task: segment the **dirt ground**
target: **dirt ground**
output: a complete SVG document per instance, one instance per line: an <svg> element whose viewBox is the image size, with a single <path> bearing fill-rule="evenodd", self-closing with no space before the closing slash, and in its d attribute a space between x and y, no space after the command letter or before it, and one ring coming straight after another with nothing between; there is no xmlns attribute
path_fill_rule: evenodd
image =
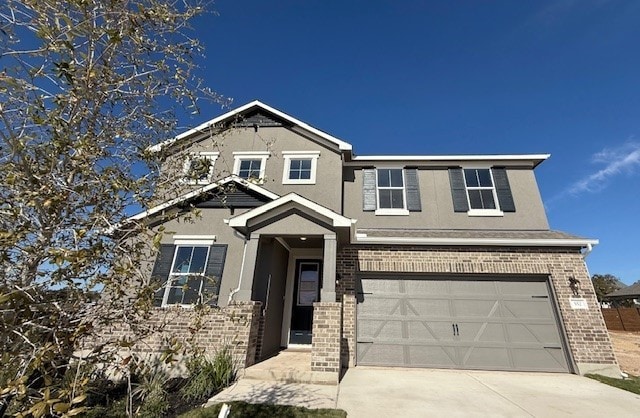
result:
<svg viewBox="0 0 640 418"><path fill-rule="evenodd" d="M635 376L640 376L640 332L609 331L612 340L615 353L622 371Z"/></svg>

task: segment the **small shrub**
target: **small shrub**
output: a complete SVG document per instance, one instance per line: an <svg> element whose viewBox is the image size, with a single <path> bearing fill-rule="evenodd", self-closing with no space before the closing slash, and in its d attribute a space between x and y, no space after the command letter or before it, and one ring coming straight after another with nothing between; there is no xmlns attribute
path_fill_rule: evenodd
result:
<svg viewBox="0 0 640 418"><path fill-rule="evenodd" d="M138 381L132 391L132 396L137 400L141 402L136 415L145 418L147 417L152 418L164 415L169 409L168 395L165 388L165 384L168 380L168 376L162 364L158 362L149 363L141 363L136 377Z"/></svg>
<svg viewBox="0 0 640 418"><path fill-rule="evenodd" d="M182 396L185 400L190 401L205 399L210 397L228 386L235 380L237 371L230 348L226 346L217 351L212 360L209 359L204 356L199 356L190 361L187 365L189 372L189 377L187 382L181 391Z"/></svg>

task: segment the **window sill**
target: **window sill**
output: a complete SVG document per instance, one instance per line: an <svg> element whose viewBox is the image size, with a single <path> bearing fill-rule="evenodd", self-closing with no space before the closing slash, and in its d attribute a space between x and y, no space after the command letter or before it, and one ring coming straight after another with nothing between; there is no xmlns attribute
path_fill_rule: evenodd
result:
<svg viewBox="0 0 640 418"><path fill-rule="evenodd" d="M378 209L374 212L376 216L407 216L411 213L406 209Z"/></svg>
<svg viewBox="0 0 640 418"><path fill-rule="evenodd" d="M468 216L477 217L500 217L504 216L504 212L501 211L496 209L472 209L467 212Z"/></svg>
<svg viewBox="0 0 640 418"><path fill-rule="evenodd" d="M316 184L316 181L314 180L284 180L283 183L285 185L312 185Z"/></svg>

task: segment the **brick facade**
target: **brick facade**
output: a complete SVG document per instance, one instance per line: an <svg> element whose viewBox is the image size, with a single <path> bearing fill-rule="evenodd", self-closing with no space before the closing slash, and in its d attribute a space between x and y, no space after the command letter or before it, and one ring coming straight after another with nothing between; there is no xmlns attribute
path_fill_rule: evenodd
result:
<svg viewBox="0 0 640 418"><path fill-rule="evenodd" d="M226 308L214 309L199 315L192 309L176 307L164 308L152 308L151 317L144 323L149 329L155 332L134 344L132 351L139 354L158 354L168 347L172 340L187 346L194 347L203 350L205 354L211 354L226 345L232 348L234 358L238 367L245 368L255 363L261 303L257 302L233 303ZM114 324L100 333L103 340L111 340L124 338L131 339L135 336L126 325Z"/></svg>
<svg viewBox="0 0 640 418"><path fill-rule="evenodd" d="M594 365L618 367L609 337L582 254L578 249L538 248L459 247L383 246L349 246L340 250L337 257L337 270L339 281L337 288L338 298L342 304L344 320L342 355L343 366L355 364L355 282L357 274L371 272L431 273L442 274L498 274L543 275L550 278L572 358L581 373L594 369ZM587 300L589 309L571 309L570 297L574 295L569 283L570 276L580 281L579 296Z"/></svg>
<svg viewBox="0 0 640 418"><path fill-rule="evenodd" d="M340 369L341 331L342 323L341 304L336 302L317 302L313 304L313 333L311 359L311 370L314 371L338 373Z"/></svg>

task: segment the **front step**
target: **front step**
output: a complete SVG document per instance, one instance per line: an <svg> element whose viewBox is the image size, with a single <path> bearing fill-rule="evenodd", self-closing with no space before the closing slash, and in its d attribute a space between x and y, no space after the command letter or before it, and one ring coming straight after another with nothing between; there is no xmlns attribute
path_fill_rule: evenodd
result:
<svg viewBox="0 0 640 418"><path fill-rule="evenodd" d="M291 383L319 384L334 385L338 385L338 373L313 371L311 369L311 353L308 351L290 350L285 350L272 357L245 369L243 376L246 379Z"/></svg>

